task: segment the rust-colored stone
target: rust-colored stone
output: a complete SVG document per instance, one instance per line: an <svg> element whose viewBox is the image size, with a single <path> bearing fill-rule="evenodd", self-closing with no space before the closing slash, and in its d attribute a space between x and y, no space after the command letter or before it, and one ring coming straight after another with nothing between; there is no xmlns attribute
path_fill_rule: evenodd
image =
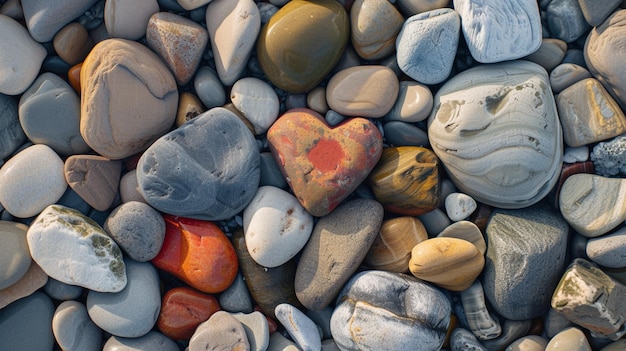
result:
<svg viewBox="0 0 626 351"><path fill-rule="evenodd" d="M210 318L210 316L221 309L218 301L215 296L209 295L187 287L177 287L168 291L163 298L160 313L157 322L157 328L165 335L175 340L188 340L192 335L198 325Z"/></svg>
<svg viewBox="0 0 626 351"><path fill-rule="evenodd" d="M69 69L67 74L68 78L68 80L73 89L80 95L81 93L80 77L81 69L83 64L82 62L73 66Z"/></svg>

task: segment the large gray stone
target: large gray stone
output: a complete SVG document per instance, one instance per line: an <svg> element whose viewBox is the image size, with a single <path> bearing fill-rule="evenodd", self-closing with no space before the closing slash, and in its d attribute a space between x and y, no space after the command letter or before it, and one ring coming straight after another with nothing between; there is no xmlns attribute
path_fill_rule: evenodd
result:
<svg viewBox="0 0 626 351"><path fill-rule="evenodd" d="M22 0L21 2L27 27L32 37L36 40L43 43L52 40L54 36L61 28L87 11L93 5L98 1L96 0L59 0L51 2L47 0Z"/></svg>
<svg viewBox="0 0 626 351"><path fill-rule="evenodd" d="M557 284L565 262L569 226L560 215L545 205L537 205L526 209L516 210L495 210L486 228L488 247L483 275L483 284L486 297L495 310L505 318L515 320L531 319L542 315L548 311L552 293Z"/></svg>
<svg viewBox="0 0 626 351"><path fill-rule="evenodd" d="M19 300L11 304L0 311L0 350L17 351L52 350L54 345L54 338L51 326L55 308L51 299L44 292L35 292L34 294Z"/></svg>
<svg viewBox="0 0 626 351"><path fill-rule="evenodd" d="M169 214L205 220L221 220L229 218L240 212L251 200L255 194L260 180L260 157L254 137L244 124L235 114L224 108L214 108L200 115L173 131L163 136L147 149L140 159L137 168L137 178L140 192L149 204L161 211Z"/></svg>

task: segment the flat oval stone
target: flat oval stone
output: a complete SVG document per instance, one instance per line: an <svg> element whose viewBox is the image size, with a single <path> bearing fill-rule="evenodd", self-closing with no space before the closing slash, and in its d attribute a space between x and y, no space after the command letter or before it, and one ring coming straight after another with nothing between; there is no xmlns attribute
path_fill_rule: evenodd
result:
<svg viewBox="0 0 626 351"><path fill-rule="evenodd" d="M279 100L273 88L268 84L258 78L250 77L239 79L232 87L230 97L231 101L236 109L253 124L256 136L265 133L278 117L279 111Z"/></svg>
<svg viewBox="0 0 626 351"><path fill-rule="evenodd" d="M405 22L396 40L397 60L399 68L409 77L423 84L437 84L443 82L451 73L458 46L461 26L461 20L458 13L450 8L441 8L422 13L409 17Z"/></svg>
<svg viewBox="0 0 626 351"><path fill-rule="evenodd" d="M344 69L333 75L328 83L326 90L326 96L327 102L330 108L339 113L346 116L356 116L374 118L379 118L384 116L390 111L394 104L398 95L399 89L399 82L394 72L389 68L385 66L375 65L365 65L352 67Z"/></svg>
<svg viewBox="0 0 626 351"><path fill-rule="evenodd" d="M27 271L32 262L26 238L27 226L21 223L6 221L0 221L0 266L4 267L0 275L0 290L9 287L18 281Z"/></svg>
<svg viewBox="0 0 626 351"><path fill-rule="evenodd" d="M483 63L493 63L521 58L537 50L541 44L542 36L541 19L537 2L533 0L508 0L504 1L498 0L489 0L477 2L468 0L453 0L454 9L459 13L461 20L461 28L471 54L476 61ZM498 21L489 20L498 17Z"/></svg>
<svg viewBox="0 0 626 351"><path fill-rule="evenodd" d="M5 159L15 151L19 146L23 144L26 139L24 132L19 122L18 105L17 101L13 97L6 95L0 93L0 159Z"/></svg>
<svg viewBox="0 0 626 351"><path fill-rule="evenodd" d="M522 60L491 65L482 65L467 70L453 77L440 88L435 97L435 106L428 120L428 134L433 150L445 167L450 178L460 191L471 196L477 201L500 208L522 208L536 203L546 196L558 180L562 163L563 146L561 129L554 99L549 87L548 75L542 66Z"/></svg>
<svg viewBox="0 0 626 351"><path fill-rule="evenodd" d="M271 268L284 264L295 256L304 246L309 239L313 228L313 216L307 212L293 195L279 188L268 186L263 186L258 189L255 196L243 212L243 224L246 240L246 245L251 256L260 265Z"/></svg>
<svg viewBox="0 0 626 351"><path fill-rule="evenodd" d="M48 280L48 276L36 263L32 262L31 263L24 275L18 280L10 286L0 290L0 309L1 309L14 302L24 297L29 296L46 285Z"/></svg>
<svg viewBox="0 0 626 351"><path fill-rule="evenodd" d="M451 306L449 300L440 290L409 275L379 271L365 271L357 274L349 280L337 298L337 306L332 315L330 325L333 338L337 345L343 350L367 349L372 350L393 350L404 351L414 350L417 345L425 350L437 350L441 349L450 322Z"/></svg>
<svg viewBox="0 0 626 351"><path fill-rule="evenodd" d="M276 317L299 347L304 351L312 351L321 349L321 342L319 333L315 324L309 317L295 307L289 304L283 303L275 307L275 313Z"/></svg>
<svg viewBox="0 0 626 351"><path fill-rule="evenodd" d="M385 121L400 121L412 123L422 121L428 117L433 107L433 97L432 93L428 87L415 81L401 81L400 83L398 96L392 108L384 118Z"/></svg>
<svg viewBox="0 0 626 351"><path fill-rule="evenodd" d="M319 86L309 92L306 96L306 104L308 108L313 110L323 115L325 115L329 111L329 107L327 103L326 94L326 88Z"/></svg>
<svg viewBox="0 0 626 351"><path fill-rule="evenodd" d="M437 157L431 150L421 147L404 146L402 147L388 147L383 149L380 160L368 176L368 181L371 186L375 197L388 211L399 214L416 216L429 212L438 207L440 200L440 188L439 161Z"/></svg>
<svg viewBox="0 0 626 351"><path fill-rule="evenodd" d="M429 145L427 132L412 124L400 121L392 121L384 123L383 128L386 141L393 146L420 146L424 147Z"/></svg>
<svg viewBox="0 0 626 351"><path fill-rule="evenodd" d="M127 285L127 279L122 254L118 246L95 221L73 209L58 205L50 205L43 210L28 229L27 238L32 259L51 277L65 283L82 286L95 291L106 292L119 292Z"/></svg>
<svg viewBox="0 0 626 351"><path fill-rule="evenodd" d="M420 242L429 239L424 225L416 217L404 216L383 221L377 237L370 248L363 262L373 269L401 273L407 273L412 248Z"/></svg>
<svg viewBox="0 0 626 351"><path fill-rule="evenodd" d="M187 340L192 336L198 325L210 318L210 316L221 309L218 301L215 296L202 293L196 290L186 287L177 287L168 291L163 297L159 314L156 326L163 334L175 340Z"/></svg>
<svg viewBox="0 0 626 351"><path fill-rule="evenodd" d="M43 43L51 41L56 33L67 24L83 14L98 1L96 0L65 0L57 1L52 4L44 0L26 0L21 3L26 24L31 36L37 41Z"/></svg>
<svg viewBox="0 0 626 351"><path fill-rule="evenodd" d="M367 176L379 160L382 149L382 137L376 126L365 118L351 118L334 127L328 126L322 116L311 110L305 109L293 109L282 115L268 131L267 138L273 155L295 195L307 211L313 215L320 217L329 213L343 200L350 195Z"/></svg>
<svg viewBox="0 0 626 351"><path fill-rule="evenodd" d="M250 351L250 346L243 325L236 319L227 312L223 311L218 311L211 316L207 321L199 325L189 341L189 351L222 350Z"/></svg>
<svg viewBox="0 0 626 351"><path fill-rule="evenodd" d="M475 245L465 240L454 238L440 237L426 240L419 243L412 249L409 265L409 269L413 275L420 279L430 282L449 290L456 291L461 291L468 288L482 271L485 263L484 257Z"/></svg>
<svg viewBox="0 0 626 351"><path fill-rule="evenodd" d="M159 11L159 5L157 0L110 0L105 2L104 11L104 21L108 34L113 38L121 38L131 40L137 40L145 36L150 17Z"/></svg>
<svg viewBox="0 0 626 351"><path fill-rule="evenodd" d="M58 76L52 73L47 72L40 75L24 93L21 97L19 103L19 115L20 123L27 137L34 143L47 145L60 154L69 155L87 153L90 149L80 133L80 98L68 83Z"/></svg>
<svg viewBox="0 0 626 351"><path fill-rule="evenodd" d="M72 22L64 27L54 36L53 45L56 53L67 63L72 66L76 65L84 60L93 47L94 43L87 30L83 25L78 22Z"/></svg>
<svg viewBox="0 0 626 351"><path fill-rule="evenodd" d="M206 11L206 18L207 28L215 61L215 65L219 78L225 86L231 86L239 77L245 68L258 36L261 26L260 13L253 0L243 0L223 1L210 1Z"/></svg>
<svg viewBox="0 0 626 351"><path fill-rule="evenodd" d="M356 199L344 203L329 214L321 218L314 227L311 237L302 252L298 264L294 282L296 295L301 303L307 308L313 310L320 310L329 305L363 260L376 237L382 223L384 209L377 201L368 199Z"/></svg>
<svg viewBox="0 0 626 351"><path fill-rule="evenodd" d="M258 186L260 177L258 148L254 137L243 122L233 113L223 108L213 108L184 125L160 138L146 150L140 159L137 168L137 178L141 194L151 206L165 213L206 220L221 220L229 218L242 211L252 199Z"/></svg>
<svg viewBox="0 0 626 351"><path fill-rule="evenodd" d="M56 341L63 350L68 350L100 351L102 342L102 330L97 327L91 320L88 314L86 306L79 302L70 300L62 302L55 310L52 321L52 328Z"/></svg>
<svg viewBox="0 0 626 351"><path fill-rule="evenodd" d="M626 267L626 263L623 258L626 256L626 229L622 228L611 234L593 238L587 241L586 252L589 259L595 263L604 267L615 268L621 268Z"/></svg>
<svg viewBox="0 0 626 351"><path fill-rule="evenodd" d="M10 95L18 95L24 92L33 82L36 78L46 55L46 51L44 47L33 39L25 28L15 20L4 15L0 15L0 32L5 33L0 40L0 51L4 53L0 59L0 93Z"/></svg>
<svg viewBox="0 0 626 351"><path fill-rule="evenodd" d="M44 292L36 292L31 295L17 301L2 309L0 316L0 349L4 350L19 351L48 350L53 350L55 343L54 337L51 326L55 307L51 299Z"/></svg>
<svg viewBox="0 0 626 351"><path fill-rule="evenodd" d="M298 0L289 2L278 11L261 30L259 34L256 49L259 62L263 71L272 84L290 93L300 93L309 91L319 84L338 62L348 42L350 27L348 15L342 5L333 0L310 1Z"/></svg>
<svg viewBox="0 0 626 351"><path fill-rule="evenodd" d="M64 193L67 187L63 172L63 160L49 147L42 144L30 146L22 150L7 161L0 169L0 202L6 211L17 217L26 218L39 214L43 209L59 200Z"/></svg>
<svg viewBox="0 0 626 351"><path fill-rule="evenodd" d="M238 268L237 259L233 246L221 229L211 222L168 215L164 215L166 230L164 241L160 253L151 261L157 268L172 274L198 290L209 293L217 293L225 290L232 283L236 276Z"/></svg>
<svg viewBox="0 0 626 351"><path fill-rule="evenodd" d="M351 41L354 48L360 57L366 60L376 60L381 59L393 53L395 46L395 40L402 26L404 19L400 13L393 4L385 0L355 0L350 9L350 25Z"/></svg>
<svg viewBox="0 0 626 351"><path fill-rule="evenodd" d="M81 113L80 128L81 134L89 146L101 155L111 159L122 159L144 150L158 138L170 129L175 119L178 101L178 90L173 76L160 58L149 49L139 43L123 39L107 39L97 44L86 58L81 69ZM129 96L128 91L134 92Z"/></svg>
<svg viewBox="0 0 626 351"><path fill-rule="evenodd" d="M119 192L120 198L123 203L134 201L146 203L146 201L143 197L139 191L138 183L136 175L136 169L134 169L121 176L119 187L120 187Z"/></svg>
<svg viewBox="0 0 626 351"><path fill-rule="evenodd" d="M544 351L549 341L538 335L528 335L517 340L508 346L505 351Z"/></svg>
<svg viewBox="0 0 626 351"><path fill-rule="evenodd" d="M92 207L99 211L104 211L110 208L118 192L122 166L121 161L108 159L104 157L95 155L72 155L66 159L64 166L65 178L69 186L84 200Z"/></svg>
<svg viewBox="0 0 626 351"><path fill-rule="evenodd" d="M111 336L104 345L102 351L124 351L147 350L172 351L179 351L180 349L176 343L161 333L154 331L149 331L146 335L136 338L126 338L114 336Z"/></svg>
<svg viewBox="0 0 626 351"><path fill-rule="evenodd" d="M103 226L105 230L116 242L127 255L134 260L141 262L152 260L160 252L165 236L165 221L160 213L145 203L135 201L131 201L122 204L114 209L107 218Z"/></svg>

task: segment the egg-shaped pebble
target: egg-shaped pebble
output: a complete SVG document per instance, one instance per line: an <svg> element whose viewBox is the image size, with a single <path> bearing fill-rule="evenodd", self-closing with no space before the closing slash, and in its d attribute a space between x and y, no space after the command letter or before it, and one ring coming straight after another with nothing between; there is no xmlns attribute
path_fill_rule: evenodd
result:
<svg viewBox="0 0 626 351"><path fill-rule="evenodd" d="M231 90L230 95L230 99L236 109L242 113L254 127L255 134L264 134L278 117L279 109L279 101L275 91L269 84L257 78L251 77L247 77L236 81Z"/></svg>
<svg viewBox="0 0 626 351"><path fill-rule="evenodd" d="M575 327L571 327L564 330L560 332L552 338L546 346L545 351L558 351L562 350L581 351L591 351L592 349L587 338L581 329Z"/></svg>
<svg viewBox="0 0 626 351"><path fill-rule="evenodd" d="M96 0L70 0L56 1L53 3L43 0L25 0L21 2L26 25L31 36L37 41L43 43L51 41L56 33L64 26L83 14L98 1Z"/></svg>
<svg viewBox="0 0 626 351"><path fill-rule="evenodd" d="M252 301L248 289L241 273L238 273L232 284L224 291L219 295L219 304L223 310L230 312L252 313L253 309Z"/></svg>
<svg viewBox="0 0 626 351"><path fill-rule="evenodd" d="M584 162L588 161L589 157L589 146L580 146L578 147L566 147L564 151L563 160L564 163L569 163Z"/></svg>
<svg viewBox="0 0 626 351"><path fill-rule="evenodd" d="M466 194L454 192L446 196L445 200L445 204L446 212L448 216L451 220L456 222L465 219L469 216L476 210L477 206L476 201L470 196Z"/></svg>
<svg viewBox="0 0 626 351"><path fill-rule="evenodd" d="M47 295L54 299L62 301L79 299L78 298L82 295L83 291L82 287L76 285L72 285L64 283L52 278L49 278L44 287L44 291L45 291Z"/></svg>
<svg viewBox="0 0 626 351"><path fill-rule="evenodd" d="M67 63L72 66L77 64L83 61L93 47L94 43L87 30L83 25L78 22L72 22L61 29L55 36L53 40L53 45L56 53Z"/></svg>
<svg viewBox="0 0 626 351"><path fill-rule="evenodd" d="M257 191L250 203L243 212L243 225L245 233L246 245L251 256L256 262L265 267L276 267L290 260L301 250L309 239L313 228L313 216L306 211L298 201L295 196L281 189L270 186L262 186Z"/></svg>
<svg viewBox="0 0 626 351"><path fill-rule="evenodd" d="M366 60L377 60L385 57L393 53L394 49L395 40L402 27L404 19L395 6L390 2L386 0L355 0L350 9L351 37L352 45L359 56Z"/></svg>
<svg viewBox="0 0 626 351"><path fill-rule="evenodd" d="M569 43L573 42L587 32L590 26L585 19L578 1L576 0L552 0L546 8L546 11L548 26L551 36L562 40Z"/></svg>
<svg viewBox="0 0 626 351"><path fill-rule="evenodd" d="M199 324L209 319L210 316L221 309L217 299L214 295L206 294L186 286L172 288L163 296L160 310L156 326L159 330L167 336L175 340L188 340L192 335Z"/></svg>
<svg viewBox="0 0 626 351"><path fill-rule="evenodd" d="M35 216L48 206L57 202L62 196L67 188L63 168L63 161L50 147L42 144L37 144L25 148L8 160L0 169L0 202L6 211L17 217L25 218Z"/></svg>
<svg viewBox="0 0 626 351"><path fill-rule="evenodd" d="M63 350L72 351L100 351L102 340L102 330L95 325L91 320L89 316L85 305L77 301L70 300L62 302L56 309L52 321L52 328L56 341Z"/></svg>
<svg viewBox="0 0 626 351"><path fill-rule="evenodd" d="M539 48L531 54L522 59L536 63L537 63L549 72L562 62L567 50L567 43L562 40L553 38L544 38Z"/></svg>
<svg viewBox="0 0 626 351"><path fill-rule="evenodd" d="M505 351L544 351L548 343L548 340L541 336L537 335L529 335L519 339L515 341L507 347Z"/></svg>
<svg viewBox="0 0 626 351"><path fill-rule="evenodd" d="M7 288L17 282L27 271L32 262L26 238L26 233L29 227L21 223L6 221L0 221L0 266L4 267L0 275L0 290Z"/></svg>
<svg viewBox="0 0 626 351"><path fill-rule="evenodd" d="M576 64L570 63L564 63L557 66L551 71L550 76L550 81L552 89L554 93L559 93L568 87L577 82L587 78L592 78L591 73L587 69Z"/></svg>
<svg viewBox="0 0 626 351"><path fill-rule="evenodd" d="M301 311L295 307L289 304L283 303L275 307L275 314L277 319L285 328L291 337L303 351L312 351L319 350L321 347L320 335L318 331L317 327L313 321Z"/></svg>
<svg viewBox="0 0 626 351"><path fill-rule="evenodd" d="M197 71L194 78L194 87L197 95L207 109L224 105L226 98L225 92L217 74L213 69L207 66L202 66Z"/></svg>

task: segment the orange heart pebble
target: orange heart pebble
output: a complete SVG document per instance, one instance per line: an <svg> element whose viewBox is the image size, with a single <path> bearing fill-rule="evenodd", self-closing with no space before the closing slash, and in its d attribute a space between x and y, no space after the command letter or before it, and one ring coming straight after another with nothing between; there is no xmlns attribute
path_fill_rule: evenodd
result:
<svg viewBox="0 0 626 351"><path fill-rule="evenodd" d="M173 275L198 290L209 293L216 293L224 291L231 285L235 278L238 270L238 260L233 246L221 229L211 222L200 220L168 215L164 215L166 226L165 238L160 253L151 261L156 267Z"/></svg>
<svg viewBox="0 0 626 351"><path fill-rule="evenodd" d="M193 289L186 287L177 287L168 291L163 298L160 313L157 322L157 328L165 335L175 340L186 340L190 338L199 324L209 319L211 315L221 309L217 298L211 295L205 294Z"/></svg>
<svg viewBox="0 0 626 351"><path fill-rule="evenodd" d="M414 276L418 278L435 284L443 288L453 291L461 291L468 288L482 271L485 263L484 257L475 245L463 239L443 237L429 239L421 242L412 249L409 265L409 269Z"/></svg>

